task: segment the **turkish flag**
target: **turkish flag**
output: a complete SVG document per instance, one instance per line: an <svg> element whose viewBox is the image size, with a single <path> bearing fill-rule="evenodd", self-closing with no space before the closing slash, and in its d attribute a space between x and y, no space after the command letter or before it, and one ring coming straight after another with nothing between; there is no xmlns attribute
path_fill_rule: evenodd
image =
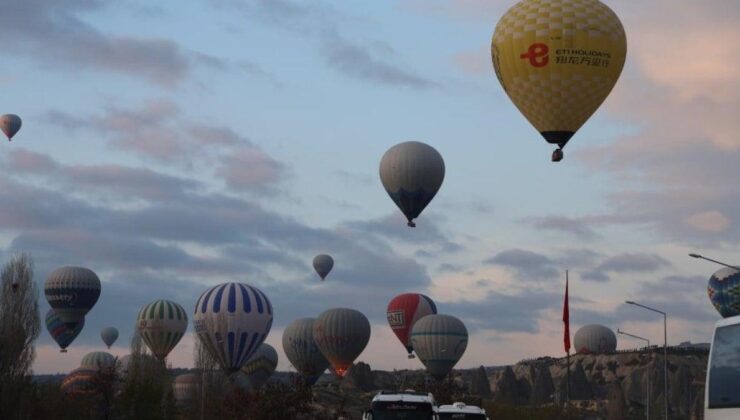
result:
<svg viewBox="0 0 740 420"><path fill-rule="evenodd" d="M569 324L569 313L568 290L568 276L566 271L566 284L564 301L563 314L562 318L564 325L564 347L567 354L570 349L571 345L570 341Z"/></svg>

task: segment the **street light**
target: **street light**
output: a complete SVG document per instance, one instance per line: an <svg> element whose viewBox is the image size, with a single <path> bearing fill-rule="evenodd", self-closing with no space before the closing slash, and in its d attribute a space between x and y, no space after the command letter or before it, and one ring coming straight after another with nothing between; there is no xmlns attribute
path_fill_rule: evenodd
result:
<svg viewBox="0 0 740 420"><path fill-rule="evenodd" d="M663 315L664 319L664 411L665 415L664 416L665 420L668 420L668 385L667 362L667 315L665 312L640 304L633 301L625 301L625 303L632 305L638 306L643 308Z"/></svg>
<svg viewBox="0 0 740 420"><path fill-rule="evenodd" d="M649 420L650 416L650 375L646 374L647 382L646 386L647 388L646 399L646 420ZM626 335L647 342L647 348L650 349L650 342L648 339L635 335L622 331L618 328L617 330L618 334Z"/></svg>
<svg viewBox="0 0 740 420"><path fill-rule="evenodd" d="M740 271L740 267L735 266L703 256L699 254L693 253L689 253L688 255L693 258L702 259L721 265L730 268Z"/></svg>

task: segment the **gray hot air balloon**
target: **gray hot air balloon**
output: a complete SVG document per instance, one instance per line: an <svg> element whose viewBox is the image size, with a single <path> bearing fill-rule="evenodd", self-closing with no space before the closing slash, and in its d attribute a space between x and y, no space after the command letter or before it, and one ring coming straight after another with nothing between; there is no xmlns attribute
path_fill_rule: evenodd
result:
<svg viewBox="0 0 740 420"><path fill-rule="evenodd" d="M359 311L346 308L334 308L323 312L316 320L313 326L314 341L322 353L330 363L338 377L344 377L354 361L363 351L369 341L371 329L368 319Z"/></svg>
<svg viewBox="0 0 740 420"><path fill-rule="evenodd" d="M605 326L596 324L582 326L574 335L574 346L577 353L593 353L597 354L615 352L617 345L617 338L614 332L609 328Z"/></svg>
<svg viewBox="0 0 740 420"><path fill-rule="evenodd" d="M191 404L192 404L196 397L201 385L201 374L188 373L186 374L178 375L173 382L173 391L176 402L182 407L186 407Z"/></svg>
<svg viewBox="0 0 740 420"><path fill-rule="evenodd" d="M16 133L20 130L22 123L20 117L14 114L6 114L1 116L0 117L0 130L5 134L9 141L11 140Z"/></svg>
<svg viewBox="0 0 740 420"><path fill-rule="evenodd" d="M411 332L410 341L418 357L426 367L429 373L437 380L442 380L452 369L462 356L466 349L468 340L468 333L464 324L458 318L448 315L427 315L416 322Z"/></svg>
<svg viewBox="0 0 740 420"><path fill-rule="evenodd" d="M308 385L313 385L328 367L329 362L319 349L314 340L313 329L316 318L302 318L294 321L286 327L283 333L282 342L283 349L289 361L302 376Z"/></svg>
<svg viewBox="0 0 740 420"><path fill-rule="evenodd" d="M119 333L117 329L113 327L107 327L102 330L100 334L103 341L107 346L110 350L111 345L118 339Z"/></svg>
<svg viewBox="0 0 740 420"><path fill-rule="evenodd" d="M68 328L74 329L77 323L82 322L85 316L96 303L101 292L101 284L99 278L92 270L81 267L68 266L56 269L50 274L45 283L44 292L48 302Z"/></svg>
<svg viewBox="0 0 740 420"><path fill-rule="evenodd" d="M251 357L241 366L241 371L245 376L245 388L249 390L257 390L267 381L274 372L277 366L278 360L278 355L275 349L267 343L263 343Z"/></svg>
<svg viewBox="0 0 740 420"><path fill-rule="evenodd" d="M398 144L392 147L383 155L380 165L380 177L383 185L387 192L408 219L408 226L416 227L413 221L432 200L441 186L445 175L445 166L442 157L437 150L427 144L413 141Z"/></svg>
<svg viewBox="0 0 740 420"><path fill-rule="evenodd" d="M320 254L313 258L313 266L318 275L319 275L323 281L333 268L334 262L333 258L329 255L325 254Z"/></svg>

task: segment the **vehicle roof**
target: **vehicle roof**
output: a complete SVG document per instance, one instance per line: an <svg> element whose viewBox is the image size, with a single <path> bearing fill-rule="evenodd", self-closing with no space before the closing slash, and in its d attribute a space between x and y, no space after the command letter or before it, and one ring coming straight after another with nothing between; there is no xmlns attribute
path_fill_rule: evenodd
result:
<svg viewBox="0 0 740 420"><path fill-rule="evenodd" d="M424 393L409 391L401 391L397 392L381 391L373 398L372 402L392 402L396 401L409 402L426 402L435 405L434 399L432 393Z"/></svg>
<svg viewBox="0 0 740 420"><path fill-rule="evenodd" d="M485 410L479 407L471 405L467 405L460 402L456 402L451 405L442 405L438 408L440 413L456 413L479 414L486 414Z"/></svg>

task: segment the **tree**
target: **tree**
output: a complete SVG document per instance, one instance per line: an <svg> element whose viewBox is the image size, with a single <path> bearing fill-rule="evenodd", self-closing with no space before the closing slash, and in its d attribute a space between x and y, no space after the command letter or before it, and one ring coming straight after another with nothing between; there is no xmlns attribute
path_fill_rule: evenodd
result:
<svg viewBox="0 0 740 420"><path fill-rule="evenodd" d="M33 343L40 334L40 323L38 305L38 289L33 280L33 262L27 254L20 254L12 257L3 267L0 277L0 418L6 419L25 418L32 403L29 399L29 390L31 386L31 367L35 357L35 350Z"/></svg>

